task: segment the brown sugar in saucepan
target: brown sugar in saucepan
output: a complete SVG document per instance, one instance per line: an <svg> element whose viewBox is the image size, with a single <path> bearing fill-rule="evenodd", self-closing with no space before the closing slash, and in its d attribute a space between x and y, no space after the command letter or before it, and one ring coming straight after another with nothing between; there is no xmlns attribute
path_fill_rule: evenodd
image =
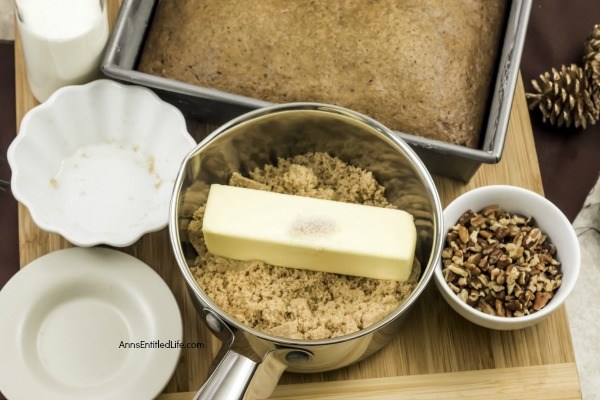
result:
<svg viewBox="0 0 600 400"><path fill-rule="evenodd" d="M274 266L258 261L239 261L212 255L207 250L201 230L204 206L200 206L189 226L190 240L199 254L191 269L198 284L213 302L235 319L245 325L276 336L294 339L318 340L341 336L358 331L380 321L398 308L412 292L418 280L420 270L417 261L411 275L406 282L389 281ZM337 158L324 153L311 153L287 159L279 158L277 166L268 165L250 172L248 179L235 172L229 181L230 185L310 197L393 208L384 195L384 188L380 186L370 172L349 165Z"/></svg>

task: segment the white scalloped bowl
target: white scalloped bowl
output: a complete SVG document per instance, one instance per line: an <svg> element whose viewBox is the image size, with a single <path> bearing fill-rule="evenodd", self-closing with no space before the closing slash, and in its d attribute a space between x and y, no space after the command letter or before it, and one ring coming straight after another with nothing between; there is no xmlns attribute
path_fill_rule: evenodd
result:
<svg viewBox="0 0 600 400"><path fill-rule="evenodd" d="M183 158L196 144L187 131L184 117L177 108L160 100L150 89L134 86L128 86L107 80L98 80L85 85L64 87L55 92L46 102L30 111L22 120L19 134L9 147L8 158L12 172L11 186L15 198L27 207L38 226L46 231L58 233L77 246L105 244L118 247L128 246L138 240L143 234L161 229L167 225L169 204L174 181Z"/></svg>

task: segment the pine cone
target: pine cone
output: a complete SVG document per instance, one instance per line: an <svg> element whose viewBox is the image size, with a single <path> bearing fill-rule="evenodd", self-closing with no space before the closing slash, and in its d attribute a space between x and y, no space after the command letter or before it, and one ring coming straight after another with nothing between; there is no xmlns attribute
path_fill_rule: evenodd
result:
<svg viewBox="0 0 600 400"><path fill-rule="evenodd" d="M542 114L544 122L548 121L553 125L570 127L572 123L576 128L580 127L587 128L588 123L592 125L596 123L600 116L600 95L592 93L592 89L583 69L572 63L568 68L564 64L559 71L553 68L551 73L547 72L539 76L539 82L532 79L532 84L537 93L526 93L530 110L538 107Z"/></svg>
<svg viewBox="0 0 600 400"><path fill-rule="evenodd" d="M599 25L595 25L585 43L585 52L583 60L585 73L591 81L591 84L596 92L600 91L600 23Z"/></svg>

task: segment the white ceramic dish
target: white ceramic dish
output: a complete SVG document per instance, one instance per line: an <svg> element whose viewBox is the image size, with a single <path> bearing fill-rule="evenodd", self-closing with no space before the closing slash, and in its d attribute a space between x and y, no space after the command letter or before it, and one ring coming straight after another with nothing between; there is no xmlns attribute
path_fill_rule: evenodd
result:
<svg viewBox="0 0 600 400"><path fill-rule="evenodd" d="M534 325L547 317L561 306L574 288L580 270L580 250L576 234L570 222L556 206L542 196L528 190L518 187L497 185L484 187L472 190L458 197L444 211L444 225L443 230L446 234L466 210L478 211L488 205L497 204L503 209L509 212L534 217L537 225L548 237L557 249L556 257L561 263L563 278L561 286L557 291L554 297L542 310L527 316L510 318L492 316L476 310L460 300L449 287L443 277L441 259L434 272L434 278L439 291L450 306L457 312L469 321L488 328L500 330L511 330L524 328Z"/></svg>
<svg viewBox="0 0 600 400"><path fill-rule="evenodd" d="M131 256L118 251L104 248L72 248L51 253L34 261L15 275L0 292L0 390L10 400L53 399L67 400L96 399L140 399L147 400L156 397L168 382L176 367L180 354L180 348L119 348L121 342L182 341L182 325L180 313L174 297L162 279L147 265Z"/></svg>
<svg viewBox="0 0 600 400"><path fill-rule="evenodd" d="M82 86L70 86L58 90L44 103L30 111L22 120L19 134L8 149L8 158L12 171L12 191L17 200L28 208L35 222L44 230L59 233L72 243L82 247L104 244L120 247L130 245L145 233L158 230L167 225L169 204L174 181L182 159L196 144L187 131L184 117L178 109L162 101L150 89L124 85L108 80L99 80Z"/></svg>

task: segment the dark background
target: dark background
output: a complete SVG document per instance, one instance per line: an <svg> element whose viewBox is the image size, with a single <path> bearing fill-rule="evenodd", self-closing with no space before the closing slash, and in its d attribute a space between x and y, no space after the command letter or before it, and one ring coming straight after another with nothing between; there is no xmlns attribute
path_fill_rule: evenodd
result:
<svg viewBox="0 0 600 400"><path fill-rule="evenodd" d="M597 180L600 169L600 124L586 130L568 129L555 129L543 124L538 110L531 112L531 118L546 197L556 204L571 221L575 218L589 191ZM584 41L594 25L600 23L600 0L536 0L533 7L521 65L526 91L533 91L530 80L553 67L559 68L562 64L581 63ZM16 133L14 70L14 47L12 42L0 42L0 179L9 180L10 170L4 160L8 146ZM0 289L18 269L17 206L10 193L0 192Z"/></svg>
<svg viewBox="0 0 600 400"><path fill-rule="evenodd" d="M12 43L0 41L0 180L10 180L10 170L6 161L6 151L16 133L14 63L14 47ZM10 193L0 191L0 289L18 269L17 210L16 202Z"/></svg>
<svg viewBox="0 0 600 400"><path fill-rule="evenodd" d="M542 123L541 115L537 109L531 112L531 119L540 166L544 189L547 198L554 202L566 215L572 221L580 210L586 197L598 178L600 170L600 123L586 130L559 128L552 128ZM581 63L584 41L595 24L600 24L600 0L536 0L533 6L521 66L526 91L534 91L531 85L531 79L538 78L540 74L554 67L558 69L562 64Z"/></svg>

